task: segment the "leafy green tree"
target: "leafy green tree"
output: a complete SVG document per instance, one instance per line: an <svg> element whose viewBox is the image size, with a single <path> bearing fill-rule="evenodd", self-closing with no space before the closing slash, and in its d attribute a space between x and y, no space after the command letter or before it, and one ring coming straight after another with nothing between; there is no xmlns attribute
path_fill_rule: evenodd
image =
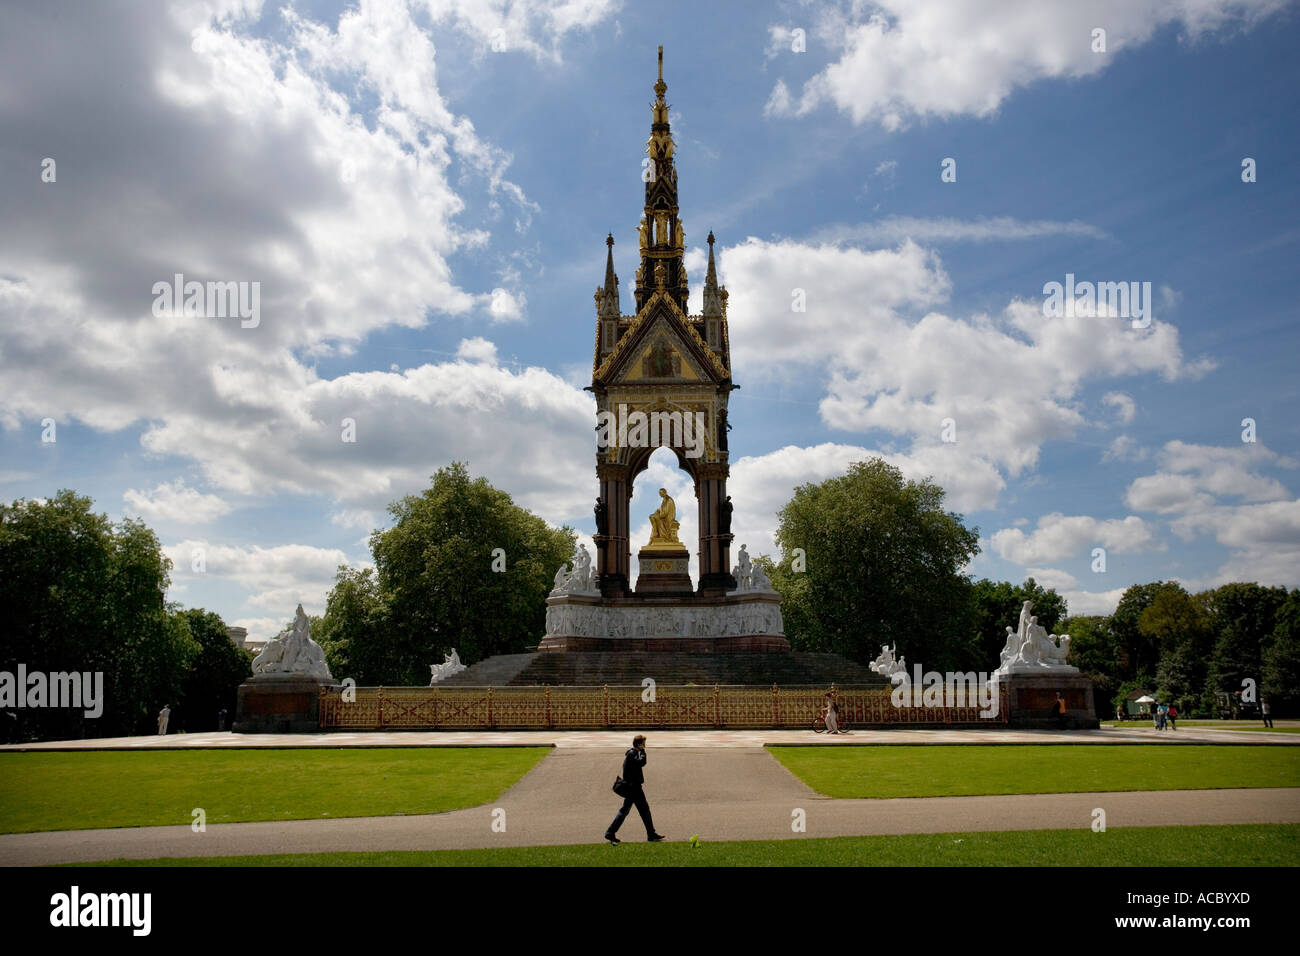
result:
<svg viewBox="0 0 1300 956"><path fill-rule="evenodd" d="M1293 716L1300 711L1300 590L1292 590L1277 610L1275 627L1269 647L1264 653L1262 691L1264 697L1268 697L1274 716Z"/></svg>
<svg viewBox="0 0 1300 956"><path fill-rule="evenodd" d="M1118 677L1118 654L1114 636L1110 629L1108 616L1076 616L1068 619L1066 631L1071 637L1068 661L1096 684L1095 700L1099 708L1105 708L1105 701L1110 701L1110 709L1101 713L1102 718L1114 712L1114 697L1120 685Z"/></svg>
<svg viewBox="0 0 1300 956"><path fill-rule="evenodd" d="M103 672L105 707L99 719L85 718L81 709L16 709L0 719L0 735L9 740L134 734L148 731L163 703L177 703L187 668L200 649L184 623L169 613L164 603L171 565L153 532L139 521L127 520L113 525L105 515L92 513L92 500L65 489L46 502L22 499L0 507L0 607L5 608L5 627L0 630L0 670L14 672L20 662L31 672Z"/></svg>
<svg viewBox="0 0 1300 956"><path fill-rule="evenodd" d="M361 680L358 676L381 672L383 665L382 657L385 650L383 635L387 612L373 568L353 569L345 565L337 568L336 582L328 597L326 610L319 629L312 629L323 649L332 674L345 675Z"/></svg>
<svg viewBox="0 0 1300 956"><path fill-rule="evenodd" d="M907 481L899 470L878 458L853 464L846 475L798 487L780 514L777 541L784 555L772 580L783 596L786 633L795 649L837 652L864 663L876 657L880 644L894 643L909 662L940 670L985 666L970 641L971 585L961 570L978 551L978 532L965 527L959 515L943 510L944 490L931 481ZM806 552L806 571L798 572L792 566L796 547Z"/></svg>
<svg viewBox="0 0 1300 956"><path fill-rule="evenodd" d="M1174 702L1185 713L1200 705L1206 677L1207 660L1213 638L1210 617L1201 600L1188 594L1178 583L1165 582L1155 593L1149 606L1139 615L1138 628L1143 638L1156 646L1160 655L1155 676L1162 701Z"/></svg>
<svg viewBox="0 0 1300 956"><path fill-rule="evenodd" d="M172 612L184 621L191 636L199 646L199 653L193 660L183 682L178 705L174 710L172 720L177 729L194 732L217 729L218 712L224 708L228 713L227 728L234 719L238 687L251 673L252 654L234 644L221 617L203 609L176 610Z"/></svg>
<svg viewBox="0 0 1300 956"><path fill-rule="evenodd" d="M331 595L320 633L334 645L335 660L346 660L350 669L335 676L355 678L359 684L425 684L430 663L438 663L454 646L467 664L494 654L519 652L541 640L545 624L545 605L557 568L570 557L576 536L570 528L553 529L482 478L472 479L465 465L458 462L436 472L431 488L390 505L394 526L370 537L376 567L373 587L364 572L345 574ZM492 570L503 559L505 570Z"/></svg>
<svg viewBox="0 0 1300 956"><path fill-rule="evenodd" d="M1233 692L1243 690L1243 680L1248 678L1260 685L1264 654L1274 637L1278 612L1288 598L1286 589L1279 587L1266 588L1254 583L1229 583L1204 593L1215 637L1208 670L1209 690Z"/></svg>
<svg viewBox="0 0 1300 956"><path fill-rule="evenodd" d="M1122 681L1131 681L1140 674L1154 674L1159 660L1159 649L1155 638L1141 634L1138 624L1141 614L1150 606L1156 595L1164 586L1165 582L1154 582L1147 584L1129 586L1121 597L1110 619L1110 629L1113 635L1119 659L1119 676Z"/></svg>

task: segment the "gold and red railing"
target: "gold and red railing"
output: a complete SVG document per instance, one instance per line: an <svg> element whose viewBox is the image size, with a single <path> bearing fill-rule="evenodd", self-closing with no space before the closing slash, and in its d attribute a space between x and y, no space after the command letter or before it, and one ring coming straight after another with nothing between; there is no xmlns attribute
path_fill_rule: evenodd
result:
<svg viewBox="0 0 1300 956"><path fill-rule="evenodd" d="M889 688L871 687L802 686L765 688L735 685L658 685L651 696L639 686L605 686L485 687L354 687L345 694L336 687L321 690L319 716L321 729L361 730L368 729L579 729L670 727L682 728L811 728L820 715L828 689L836 696L840 723L851 727L1003 725L1007 722L1006 690L1002 690L996 717L981 717L977 702L966 706L894 707Z"/></svg>

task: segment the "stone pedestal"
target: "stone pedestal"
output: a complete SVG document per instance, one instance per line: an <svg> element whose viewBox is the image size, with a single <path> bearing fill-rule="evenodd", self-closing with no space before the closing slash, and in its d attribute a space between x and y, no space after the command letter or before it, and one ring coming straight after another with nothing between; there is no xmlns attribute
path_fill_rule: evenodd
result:
<svg viewBox="0 0 1300 956"><path fill-rule="evenodd" d="M283 674L258 674L248 679L238 688L236 718L231 730L236 733L313 733L319 731L319 703L321 687L338 687L337 681Z"/></svg>
<svg viewBox="0 0 1300 956"><path fill-rule="evenodd" d="M773 591L743 591L722 596L691 594L683 596L637 595L614 599L599 595L569 594L553 595L547 599L546 634L539 646L539 651L662 651L708 653L735 652L788 652L791 648L784 634L779 595Z"/></svg>
<svg viewBox="0 0 1300 956"><path fill-rule="evenodd" d="M646 546L638 552L639 574L635 589L635 594L692 594L694 589L689 573L689 552L683 547Z"/></svg>
<svg viewBox="0 0 1300 956"><path fill-rule="evenodd" d="M1040 728L1095 729L1099 727L1094 704L1094 687L1092 681L1078 672L1074 667L1057 672L1015 672L997 677L998 683L1007 688L1010 726L1014 728ZM1058 691L1065 700L1067 708L1064 720L1059 720L1054 707Z"/></svg>

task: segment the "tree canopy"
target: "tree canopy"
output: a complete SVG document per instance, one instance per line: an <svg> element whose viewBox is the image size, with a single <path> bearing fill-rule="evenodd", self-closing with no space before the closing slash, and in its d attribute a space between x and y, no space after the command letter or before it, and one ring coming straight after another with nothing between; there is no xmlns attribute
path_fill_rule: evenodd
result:
<svg viewBox="0 0 1300 956"><path fill-rule="evenodd" d="M351 676L360 684L422 684L428 681L429 667L455 648L467 664L494 654L521 652L544 635L545 605L557 568L571 556L576 534L569 528L554 529L482 478L472 478L463 462L438 470L426 492L401 499L389 507L394 525L372 535L370 544L375 563L374 571L340 568L320 629L335 676Z"/></svg>
<svg viewBox="0 0 1300 956"><path fill-rule="evenodd" d="M141 522L128 519L113 525L105 514L94 514L91 500L65 489L46 501L22 499L0 507L0 606L5 609L5 626L0 629L0 669L14 674L21 662L29 672L103 672L104 710L99 718L85 718L81 709L16 708L0 719L0 732L6 740L134 734L147 729L163 703L177 704L187 672L202 650L183 621L164 606L171 562L163 553L155 534Z"/></svg>
<svg viewBox="0 0 1300 956"><path fill-rule="evenodd" d="M978 551L978 532L965 527L959 515L943 510L944 491L931 481L907 481L898 469L878 458L852 464L847 475L797 487L790 502L780 511L776 539L783 556L775 568L774 583L783 594L787 637L796 649L836 652L863 662L875 658L881 644L895 643L911 662L942 670L970 656L960 648L969 641L970 584L962 569Z"/></svg>

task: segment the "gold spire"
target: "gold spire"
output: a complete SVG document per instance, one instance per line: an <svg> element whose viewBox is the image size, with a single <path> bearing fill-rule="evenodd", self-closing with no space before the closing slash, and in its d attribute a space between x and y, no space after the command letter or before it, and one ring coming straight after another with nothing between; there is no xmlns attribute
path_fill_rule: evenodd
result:
<svg viewBox="0 0 1300 956"><path fill-rule="evenodd" d="M658 78L654 88L656 100L653 106L653 124L663 124L666 128L668 121L668 106L665 101L666 85L663 78L663 48L661 44L658 48Z"/></svg>

